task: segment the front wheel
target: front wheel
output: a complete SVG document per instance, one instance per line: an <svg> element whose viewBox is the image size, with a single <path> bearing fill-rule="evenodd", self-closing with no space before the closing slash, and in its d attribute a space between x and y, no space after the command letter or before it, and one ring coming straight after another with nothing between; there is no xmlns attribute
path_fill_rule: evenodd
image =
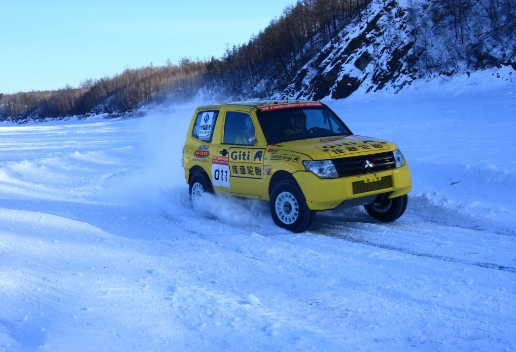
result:
<svg viewBox="0 0 516 352"><path fill-rule="evenodd" d="M385 222L390 222L394 221L403 215L406 209L408 202L408 198L406 194L402 196L394 198L388 198L388 194L385 193L378 196L373 203L363 206L369 215L375 219Z"/></svg>
<svg viewBox="0 0 516 352"><path fill-rule="evenodd" d="M273 220L277 226L284 228L296 233L303 232L309 229L313 221L315 215L315 211L309 209L302 192L294 181L290 180L284 180L275 185L271 193L270 202L270 210Z"/></svg>

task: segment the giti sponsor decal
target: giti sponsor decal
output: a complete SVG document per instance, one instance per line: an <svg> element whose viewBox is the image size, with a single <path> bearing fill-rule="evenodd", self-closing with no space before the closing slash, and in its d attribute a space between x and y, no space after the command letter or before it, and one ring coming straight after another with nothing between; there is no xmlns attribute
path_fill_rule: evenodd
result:
<svg viewBox="0 0 516 352"><path fill-rule="evenodd" d="M288 155L278 154L273 154L275 155L271 155L270 160L280 160L292 162L299 162L300 158L299 156Z"/></svg>
<svg viewBox="0 0 516 352"><path fill-rule="evenodd" d="M234 162L262 162L263 155L263 151L261 150L247 149L233 149L230 153L230 160Z"/></svg>
<svg viewBox="0 0 516 352"><path fill-rule="evenodd" d="M194 157L204 159L202 158L206 158L210 155L209 148L209 147L205 145L201 145L194 153Z"/></svg>

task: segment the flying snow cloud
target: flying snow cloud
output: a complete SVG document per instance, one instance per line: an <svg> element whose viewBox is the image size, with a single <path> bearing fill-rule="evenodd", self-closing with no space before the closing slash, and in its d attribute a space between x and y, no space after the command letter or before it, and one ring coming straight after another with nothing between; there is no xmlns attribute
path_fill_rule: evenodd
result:
<svg viewBox="0 0 516 352"><path fill-rule="evenodd" d="M184 201L188 194L181 165L181 155L187 128L190 122L192 114L199 102L189 104L160 106L149 110L144 118L134 120L132 125L140 139L133 142L139 145L134 149L139 151L133 156L132 163L126 173L115 176L107 182L105 196L112 200L132 203L137 202L142 202L154 205L169 201L171 197L176 198L180 203Z"/></svg>
<svg viewBox="0 0 516 352"><path fill-rule="evenodd" d="M207 102L197 101L182 105L173 104L157 107L149 110L145 117L134 121L129 121L139 138L132 152L140 151L132 157L134 164L128 165L126 173L115 175L106 181L104 197L110 201L121 202L129 204L145 204L148 209L156 209L160 212L176 213L186 209L195 211L220 220L226 223L238 226L258 226L262 224L272 224L268 210L268 204L260 201L239 199L232 197L206 195L192 208L188 194L188 187L184 178L184 171L181 164L181 155L187 129L195 108Z"/></svg>

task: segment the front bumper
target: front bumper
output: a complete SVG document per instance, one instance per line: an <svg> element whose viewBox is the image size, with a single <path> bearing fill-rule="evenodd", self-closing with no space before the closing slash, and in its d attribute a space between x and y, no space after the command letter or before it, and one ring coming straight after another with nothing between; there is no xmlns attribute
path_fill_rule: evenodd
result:
<svg viewBox="0 0 516 352"><path fill-rule="evenodd" d="M362 175L338 178L334 179L322 179L310 172L296 172L293 175L304 194L307 202L308 207L312 210L326 210L333 209L342 204L344 201L389 192L391 198L399 197L410 192L412 188L412 184L410 171L406 160L405 165L401 168Z"/></svg>

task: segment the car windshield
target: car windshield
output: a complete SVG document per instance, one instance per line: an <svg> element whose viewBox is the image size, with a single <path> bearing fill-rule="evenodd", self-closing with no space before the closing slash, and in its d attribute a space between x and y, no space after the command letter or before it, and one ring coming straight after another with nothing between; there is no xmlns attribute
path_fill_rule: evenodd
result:
<svg viewBox="0 0 516 352"><path fill-rule="evenodd" d="M311 138L335 136L352 134L345 124L327 107L321 104L313 103L312 106L302 106L302 104L287 104L269 107L270 106L257 110L257 115L263 132L268 144L276 144L282 142Z"/></svg>

